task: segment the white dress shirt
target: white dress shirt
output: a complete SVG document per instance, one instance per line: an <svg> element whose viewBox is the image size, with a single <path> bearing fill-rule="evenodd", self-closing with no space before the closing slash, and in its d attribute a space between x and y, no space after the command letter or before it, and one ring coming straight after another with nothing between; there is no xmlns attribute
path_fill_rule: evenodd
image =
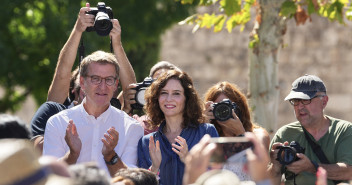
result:
<svg viewBox="0 0 352 185"><path fill-rule="evenodd" d="M110 105L108 109L97 118L87 113L82 103L70 109L64 110L53 116L48 120L44 135L44 140L43 155L49 155L61 158L70 150L65 140L66 129L71 118L77 127L77 131L82 143L82 147L77 163L94 161L98 164L99 168L106 170L107 174L110 174L103 157L102 152L103 143L101 140L104 136L104 135L110 127L114 127L119 134L119 138L117 146L115 147L115 151L123 162L129 167L136 167L137 161L137 147L139 139L143 136L144 131L140 124L134 119L129 116L124 112Z"/></svg>

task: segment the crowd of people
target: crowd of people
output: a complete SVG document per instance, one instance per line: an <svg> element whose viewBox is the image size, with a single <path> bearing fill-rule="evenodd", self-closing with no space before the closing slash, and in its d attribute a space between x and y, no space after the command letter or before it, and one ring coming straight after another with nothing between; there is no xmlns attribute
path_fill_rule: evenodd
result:
<svg viewBox="0 0 352 185"><path fill-rule="evenodd" d="M94 15L85 13L91 9L88 4L81 8L70 36L61 50L53 79L49 89L47 101L41 105L33 117L29 128L17 117L4 114L0 115L0 184L111 184L142 185L236 184L279 185L279 184L308 185L347 184L352 178L352 150L347 146L352 146L352 123L326 115L324 111L329 99L325 84L319 77L312 75L305 75L298 78L293 82L291 91L285 99L292 105L297 121L288 124L279 129L271 140L267 131L252 120L247 98L241 90L234 84L224 81L209 87L202 100L195 89L191 76L170 62L162 61L155 64L150 71L150 82L140 94L133 69L124 51L121 39L121 27L117 19L111 19L112 28L109 34L113 53L97 51L83 58L78 68L73 69L81 37L86 28L94 26ZM236 143L229 148L225 148L225 143L220 141L231 141ZM220 150L224 150L221 157L215 155ZM140 109L139 114L134 114L136 109ZM249 148L245 147L244 143L250 143ZM117 92L120 84L122 92ZM138 99L143 98L142 104Z"/></svg>

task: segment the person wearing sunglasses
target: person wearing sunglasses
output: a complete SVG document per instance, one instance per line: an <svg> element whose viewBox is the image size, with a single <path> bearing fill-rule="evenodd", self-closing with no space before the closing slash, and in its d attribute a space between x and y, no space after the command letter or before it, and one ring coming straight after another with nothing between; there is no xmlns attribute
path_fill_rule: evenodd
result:
<svg viewBox="0 0 352 185"><path fill-rule="evenodd" d="M352 123L344 120L338 119L327 115L323 112L327 105L329 99L324 82L319 77L312 75L305 75L300 77L293 82L291 91L285 99L292 105L297 121L284 126L277 131L271 142L270 147L271 164L269 166L269 170L279 184L283 173L285 174L285 184L315 184L316 178L316 173L319 166L323 168L327 171L328 184L335 184L339 181L344 181L352 178ZM300 152L294 152L298 145L300 148ZM295 144L290 143L295 140Z"/></svg>

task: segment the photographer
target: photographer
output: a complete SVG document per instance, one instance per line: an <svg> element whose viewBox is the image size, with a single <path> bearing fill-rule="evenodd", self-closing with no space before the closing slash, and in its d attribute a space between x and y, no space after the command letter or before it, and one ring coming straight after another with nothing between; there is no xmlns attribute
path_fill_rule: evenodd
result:
<svg viewBox="0 0 352 185"><path fill-rule="evenodd" d="M322 80L316 76L312 75L305 75L300 77L293 82L291 91L285 99L291 103L294 109L295 115L298 121L286 125L279 129L271 141L270 148L271 163L268 169L276 180L276 183L280 183L282 173L285 173L285 184L315 184L316 178L316 172L319 166L323 167L327 172L328 184L335 184L339 181L349 180L352 176L352 152L351 148L352 142L352 124L347 121L334 118L324 114L324 110L327 105L329 99L326 93L326 88ZM291 144L288 146L291 141L295 141L296 145Z"/></svg>
<svg viewBox="0 0 352 185"><path fill-rule="evenodd" d="M124 84L122 84L122 89L126 88L127 84L135 82L133 71L123 50L121 42L121 28L117 19L107 19L112 29L108 32L112 42L114 54L101 51L96 51L84 58L80 63L79 80L79 84L85 96L81 103L69 109L64 110L57 114L49 118L45 127L44 139L43 154L54 156L70 164L81 163L91 161L95 161L99 167L109 173L113 176L118 169L130 167L136 167L137 159L137 147L138 141L143 134L143 129L137 122L122 111L111 105L111 100L116 94L118 87L119 79L124 79ZM80 9L78 19L69 40L64 47L59 57L59 61L74 60L80 37L87 27L93 26L95 16L87 13L91 10L88 6ZM105 7L103 3L98 3L102 15ZM54 77L53 86L58 87L54 84L61 81ZM58 66L57 70L62 68Z"/></svg>
<svg viewBox="0 0 352 185"><path fill-rule="evenodd" d="M263 145L268 148L270 141L269 135L265 129L251 122L249 107L245 95L241 92L237 86L228 82L224 81L225 82L220 82L214 85L208 89L204 96L204 99L206 103L204 113L206 116L206 122L212 123L216 128L219 134L219 136L224 137L242 136L246 132L253 132ZM241 181L245 181L252 180L248 173L244 172L241 166L233 165L225 165L224 168L233 172L238 176ZM218 108L221 103L224 107L227 105L233 108L228 111L224 111L227 109ZM224 114L228 113L229 115Z"/></svg>
<svg viewBox="0 0 352 185"><path fill-rule="evenodd" d="M71 75L71 71L76 58L79 45L83 32L85 32L87 28L94 26L94 20L95 16L91 14L87 14L88 11L90 11L90 4L86 2L86 7L81 8L79 12L78 17L73 29L69 38L62 49L59 56L57 65L53 80L50 86L48 93L48 101L58 102L63 104L67 98L69 93L70 81ZM119 78L121 82L122 90L126 90L128 85L136 82L134 72L132 67L124 51L121 41L121 27L117 19L111 19L113 26L112 30L110 31L109 36L111 39L114 53L119 65L120 71ZM76 97L75 98L79 103L83 100ZM85 33L88 34L96 34L94 33ZM117 94L115 93L114 98Z"/></svg>
<svg viewBox="0 0 352 185"><path fill-rule="evenodd" d="M59 56L54 76L48 92L47 102L43 103L32 118L31 123L31 131L34 137L32 139L37 147L42 150L43 138L47 120L52 116L61 111L74 106L80 104L85 96L85 94L82 90L79 83L79 72L78 67L71 73L77 54L77 52L81 38L87 27L94 26L94 15L86 13L91 9L89 3L86 3L86 7L80 9L77 20L69 37L62 49ZM111 19L113 27L109 34L111 39L114 53L120 69L119 76L119 80L123 90L127 90L127 85L136 82L133 69L124 51L121 41L121 27L117 19ZM111 101L116 100L118 91L116 90ZM96 34L94 33L85 33L88 34Z"/></svg>

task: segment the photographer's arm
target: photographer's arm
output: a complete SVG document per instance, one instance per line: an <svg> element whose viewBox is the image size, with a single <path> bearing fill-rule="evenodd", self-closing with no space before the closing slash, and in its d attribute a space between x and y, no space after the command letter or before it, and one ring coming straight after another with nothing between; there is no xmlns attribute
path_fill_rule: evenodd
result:
<svg viewBox="0 0 352 185"><path fill-rule="evenodd" d="M319 166L323 167L327 172L327 178L331 180L350 180L352 176L352 166L344 163L337 163L335 164L319 164Z"/></svg>
<svg viewBox="0 0 352 185"><path fill-rule="evenodd" d="M233 109L232 112L233 118L231 118L225 121L217 121L221 128L223 132L225 138L226 137L230 137L242 135L246 132L241 121L238 117L234 111Z"/></svg>
<svg viewBox="0 0 352 185"><path fill-rule="evenodd" d="M111 30L110 35L112 42L113 50L119 64L119 69L120 67L119 74L122 90L124 92L126 92L129 85L129 84L136 83L136 80L134 71L127 57L122 45L121 38L121 27L118 20L117 19L113 19L112 21L113 25L113 29Z"/></svg>
<svg viewBox="0 0 352 185"><path fill-rule="evenodd" d="M82 34L85 30L87 26L93 26L94 19L94 15L89 15L84 12L89 11L89 2L86 7L81 8L76 22L74 27L69 38L62 49L59 56L53 80L49 88L47 101L52 101L60 103L64 103L68 95L69 88L72 68L75 61L79 44Z"/></svg>
<svg viewBox="0 0 352 185"><path fill-rule="evenodd" d="M278 149L275 149L279 146L282 146L282 143L273 143L269 151L270 153L270 159L271 161L269 165L268 166L268 171L271 176L273 184L275 185L279 185L281 182L281 178L282 176L281 171L281 167L282 167L280 163L275 159L277 159Z"/></svg>
<svg viewBox="0 0 352 185"><path fill-rule="evenodd" d="M206 123L210 123L212 119L216 119L215 118L212 111L213 111L213 109L212 104L215 103L211 101L207 101L205 105L204 113L205 117L205 121Z"/></svg>
<svg viewBox="0 0 352 185"><path fill-rule="evenodd" d="M338 163L334 164L319 164L319 166L323 167L327 172L328 176L326 177L331 180L350 180L350 179L352 175L352 168L351 166L344 163ZM304 171L307 172L315 174L316 173L316 169L314 165L306 155L299 153L296 155L301 159L297 161L296 161L289 165L287 167L288 170L298 174Z"/></svg>
<svg viewBox="0 0 352 185"><path fill-rule="evenodd" d="M137 85L135 84L130 84L127 88L127 90L123 92L121 92L123 95L123 99L124 101L122 109L124 111L127 113L131 113L132 109L131 105L135 103L136 103L135 98L136 90L133 88L136 88Z"/></svg>

